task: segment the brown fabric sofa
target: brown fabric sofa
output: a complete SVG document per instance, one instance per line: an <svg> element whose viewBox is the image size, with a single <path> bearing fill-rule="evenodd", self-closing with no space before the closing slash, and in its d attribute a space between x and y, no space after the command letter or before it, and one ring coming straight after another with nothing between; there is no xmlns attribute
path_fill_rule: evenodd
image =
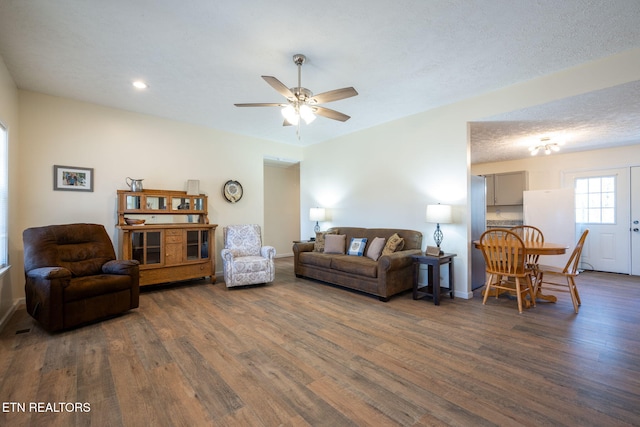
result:
<svg viewBox="0 0 640 427"><path fill-rule="evenodd" d="M391 296L412 288L413 284L413 264L411 255L421 254L422 233L417 231L400 229L344 227L333 227L326 232L346 235L346 243L347 249L352 238L368 238L364 254L375 237L382 237L387 241L395 233L404 240L404 247L399 251L386 255L380 256L377 261L365 256L334 254L314 251L314 242L294 243L293 249L294 255L294 270L297 277L305 277L315 279L378 296L381 301L388 301Z"/></svg>
<svg viewBox="0 0 640 427"><path fill-rule="evenodd" d="M26 307L29 314L39 322L45 330L51 332L65 329L113 316L139 306L139 267L137 261L116 260L114 248L104 226L96 224L66 224L25 229L23 233Z"/></svg>

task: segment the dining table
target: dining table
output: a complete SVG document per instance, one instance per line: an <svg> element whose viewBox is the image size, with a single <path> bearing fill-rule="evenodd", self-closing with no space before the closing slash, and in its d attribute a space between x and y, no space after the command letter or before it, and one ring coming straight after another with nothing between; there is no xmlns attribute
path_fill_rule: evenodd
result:
<svg viewBox="0 0 640 427"><path fill-rule="evenodd" d="M544 255L564 255L570 247L567 245L549 242L545 242L523 241L527 254ZM553 295L544 295L539 287L536 293L536 298L542 299L551 302L556 302L557 298ZM482 246L479 240L474 240L473 243L474 247L481 250Z"/></svg>

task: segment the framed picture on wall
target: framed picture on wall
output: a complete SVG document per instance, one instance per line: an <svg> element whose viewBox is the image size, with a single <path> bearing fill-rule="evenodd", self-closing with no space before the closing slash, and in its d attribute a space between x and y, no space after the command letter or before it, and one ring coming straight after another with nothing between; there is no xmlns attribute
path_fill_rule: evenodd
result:
<svg viewBox="0 0 640 427"><path fill-rule="evenodd" d="M86 191L93 192L94 177L93 168L85 168L79 167L54 165L54 191Z"/></svg>

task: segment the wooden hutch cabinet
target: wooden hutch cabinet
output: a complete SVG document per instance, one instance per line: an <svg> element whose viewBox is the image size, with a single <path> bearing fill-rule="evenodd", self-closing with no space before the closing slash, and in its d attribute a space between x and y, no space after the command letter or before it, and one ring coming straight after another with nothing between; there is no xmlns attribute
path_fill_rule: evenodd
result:
<svg viewBox="0 0 640 427"><path fill-rule="evenodd" d="M206 195L189 195L183 191L147 190L135 192L127 190L118 190L118 231L120 255L121 259L131 259L140 261L140 286L208 277L212 278L210 282L215 283L215 236L216 224L209 224ZM143 225L129 225L126 220L145 220Z"/></svg>

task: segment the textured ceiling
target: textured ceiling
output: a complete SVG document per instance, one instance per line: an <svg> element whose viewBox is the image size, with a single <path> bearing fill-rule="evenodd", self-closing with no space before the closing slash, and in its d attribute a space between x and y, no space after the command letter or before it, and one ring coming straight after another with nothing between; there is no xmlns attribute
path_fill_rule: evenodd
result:
<svg viewBox="0 0 640 427"><path fill-rule="evenodd" d="M577 96L538 106L490 117L484 121L471 123L472 163L494 162L528 157L530 147L541 145L541 138L550 138L551 143L560 143L562 152L572 152L635 144L640 144L640 81L626 84Z"/></svg>
<svg viewBox="0 0 640 427"><path fill-rule="evenodd" d="M636 0L489 0L479 3L466 0L326 1L317 2L245 0L241 1L175 0L0 0L0 54L19 88L160 116L284 143L308 145L511 85L640 46L640 2ZM573 147L626 143L637 137L638 86L630 86L490 118L472 125L473 163L513 158L512 142L549 131L590 135L582 139L572 136ZM302 85L317 93L353 85L360 95L326 105L353 117L344 123L320 117L312 125L302 126L299 140L293 127L284 128L278 108L235 108L233 103L282 102L283 98L259 77L272 74L288 86L295 86L298 74L291 58L294 53L304 53L308 59L302 70ZM130 87L133 79L144 79L151 87L142 93Z"/></svg>

